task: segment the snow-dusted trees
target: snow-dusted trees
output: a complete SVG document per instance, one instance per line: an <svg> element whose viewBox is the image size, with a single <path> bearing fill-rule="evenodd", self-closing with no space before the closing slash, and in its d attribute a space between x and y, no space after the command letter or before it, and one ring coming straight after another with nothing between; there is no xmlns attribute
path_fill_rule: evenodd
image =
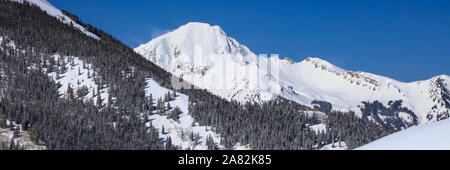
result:
<svg viewBox="0 0 450 170"><path fill-rule="evenodd" d="M242 104L235 102L229 102L219 97L212 95L204 90L187 90L183 93L190 95L190 100L189 113L203 126L205 125L215 127L215 132L220 134L222 138L220 142L225 148L232 149L235 144L239 143L243 145L249 144L250 148L255 149L270 150L274 149L279 150L319 149L323 146L335 142L337 146L340 141L346 142L350 148L362 145L392 132L373 123L367 120L359 118L352 113L328 112L324 122L322 122L316 114L310 115L305 112L309 109L304 106L279 100L258 105L248 103ZM310 129L308 125L314 125L319 123L325 123L328 130L325 132L316 132Z"/></svg>
<svg viewBox="0 0 450 170"><path fill-rule="evenodd" d="M171 150L172 148L172 140L170 136L166 139L165 145L165 149L167 150Z"/></svg>
<svg viewBox="0 0 450 170"><path fill-rule="evenodd" d="M41 11L38 7L33 7L26 3L16 3L9 1L0 1L0 35L7 37L15 42L26 53L17 53L11 48L4 47L0 52L0 70L7 70L1 75L6 75L8 79L0 79L0 93L4 87L3 83L8 85L4 94L0 94L0 122L8 120L20 123L24 130L29 129L34 141L44 143L48 149L155 149L164 149L164 145L159 141L159 137L155 129L148 129L144 126L138 113L142 108L136 105L143 102L143 91L144 75L142 71L137 72L131 77L123 77L119 72L133 66L144 65L148 64L143 59L139 59L133 51L110 36L99 31L94 31L105 40L100 42L87 36ZM112 105L105 110L95 106L92 100L83 101L75 98L86 95L86 91L79 91L71 85L64 89L66 97L59 95L58 89L61 85L52 80L47 74L56 72L58 80L67 68L63 57L56 58L51 56L58 53L62 56L76 56L96 69L92 76L102 85L106 84L111 85L108 102ZM113 98L117 98L118 102L110 102ZM66 60L72 64L72 57ZM101 92L97 88L97 97ZM8 149L14 149L19 147L15 146Z"/></svg>
<svg viewBox="0 0 450 170"><path fill-rule="evenodd" d="M217 148L215 143L214 140L210 134L206 140L206 145L208 150L216 150Z"/></svg>
<svg viewBox="0 0 450 170"><path fill-rule="evenodd" d="M102 108L103 106L102 99L100 93L98 93L96 99L96 103L97 107Z"/></svg>
<svg viewBox="0 0 450 170"><path fill-rule="evenodd" d="M80 87L76 90L77 98L81 99L85 99L84 98L89 92L89 90L87 86L84 86Z"/></svg>
<svg viewBox="0 0 450 170"><path fill-rule="evenodd" d="M66 93L66 97L69 99L74 99L74 91L72 87L71 88L71 84L68 84L68 87Z"/></svg>
<svg viewBox="0 0 450 170"><path fill-rule="evenodd" d="M381 102L377 101L371 102L362 102L362 106L361 110L363 119L368 119L369 116L377 123L385 127L392 128L397 130L401 130L403 126L404 127L409 127L418 124L418 117L410 110L408 108L402 107L402 100L398 100L396 101L392 101L388 102L388 106L384 106ZM401 119L398 115L399 113L403 113L408 115L413 120L409 121L405 121Z"/></svg>

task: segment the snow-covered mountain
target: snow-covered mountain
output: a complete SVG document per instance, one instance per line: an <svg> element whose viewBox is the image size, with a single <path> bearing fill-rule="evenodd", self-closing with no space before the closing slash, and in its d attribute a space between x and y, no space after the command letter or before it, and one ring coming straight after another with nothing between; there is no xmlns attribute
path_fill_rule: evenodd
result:
<svg viewBox="0 0 450 170"><path fill-rule="evenodd" d="M146 85L144 90L146 98L152 99L151 104L161 103L164 107L165 111L152 110L150 115L140 117L147 122L145 122L146 129L155 129L158 133L160 141L166 144L169 137L172 145L180 148L178 149L190 149L203 150L208 149L207 142L209 137L215 141L214 145L219 149L225 148L219 143L222 138L219 134L215 133L211 126L200 126L189 113L189 97L183 93L178 93L169 100L165 99L166 95L173 94L172 91L162 86L152 78L149 77L144 80ZM88 62L81 57L64 55L57 53L40 59L45 63L53 63L57 66L47 67L40 70L36 65L30 66L29 69L35 69L48 75L58 86L59 98L68 98L69 94L68 89L72 89L72 97L82 100L88 103L92 99L94 105L101 107L105 107L109 104L116 102L117 98L110 94L110 84L107 84L98 73L99 68ZM74 28L95 39L99 39L98 36L88 31L83 27L76 23L63 13L45 0L10 0L21 3L28 2L39 7L48 14L59 19L62 23L74 25ZM16 124L13 122L6 124L17 126L21 135L13 138L14 130L0 128L0 143L5 143L9 144L11 140L29 149L46 149L45 147L33 143L27 132L20 129L20 124ZM12 52L26 54L25 50L7 37L0 34L0 51L10 55ZM168 116L179 108L180 112L176 120ZM236 144L233 149L249 149L247 145ZM4 77L2 68L0 66L0 80ZM4 88L0 87L0 100L2 99L3 89ZM117 122L112 122L113 126L116 126ZM124 70L121 74L126 75Z"/></svg>
<svg viewBox="0 0 450 170"><path fill-rule="evenodd" d="M418 124L422 124L448 118L450 110L450 77L446 75L437 76L427 80L405 83L390 78L369 73L350 71L338 67L324 60L317 58L309 58L297 63L287 58L282 60L276 55L268 57L263 55L256 55L246 47L227 35L219 26L213 26L203 23L191 22L171 32L154 39L136 48L135 51L166 70L198 87L206 89L215 94L230 100L236 100L242 102L261 102L281 98L287 99L307 106L314 107L313 101L322 101L332 104L334 110L353 111L359 115L378 123L398 129Z"/></svg>
<svg viewBox="0 0 450 170"><path fill-rule="evenodd" d="M235 39L228 37L224 31L218 26L211 26L207 24L199 23L189 23L170 33L157 38L153 40L149 43L136 48L136 52L141 54L164 69L172 73L176 76L180 77L199 87L208 89L212 92L228 99L234 99L240 101L266 101L274 98L273 94L278 93L280 89L279 85L275 83L268 83L268 77L259 76L262 80L258 88L251 88L257 84L253 76L246 75L247 68L255 71L261 69L254 61L259 58L246 47L238 43Z"/></svg>
<svg viewBox="0 0 450 170"><path fill-rule="evenodd" d="M63 14L63 12L55 7L46 0L10 0L12 1L21 2L19 3L27 2L33 5L35 5L39 7L49 15L57 18L62 22L69 25L71 24L85 34L95 39L100 39L99 37L91 32L90 32L85 28L71 19L71 18Z"/></svg>
<svg viewBox="0 0 450 170"><path fill-rule="evenodd" d="M372 142L368 144L355 149L357 150L450 150L450 131L447 129L450 129L450 120L448 119L437 122L424 125L415 126L407 129L387 136Z"/></svg>

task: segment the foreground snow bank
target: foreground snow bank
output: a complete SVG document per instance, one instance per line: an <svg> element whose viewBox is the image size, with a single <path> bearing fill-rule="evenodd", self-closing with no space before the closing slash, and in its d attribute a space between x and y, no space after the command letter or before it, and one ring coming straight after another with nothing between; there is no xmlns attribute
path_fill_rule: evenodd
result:
<svg viewBox="0 0 450 170"><path fill-rule="evenodd" d="M415 126L399 132L390 135L380 139L356 149L357 150L450 150L450 119L424 125Z"/></svg>

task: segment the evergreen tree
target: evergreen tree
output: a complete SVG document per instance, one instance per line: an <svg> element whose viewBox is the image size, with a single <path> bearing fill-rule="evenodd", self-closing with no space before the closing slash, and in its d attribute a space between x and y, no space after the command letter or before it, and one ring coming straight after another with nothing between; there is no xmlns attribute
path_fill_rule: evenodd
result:
<svg viewBox="0 0 450 170"><path fill-rule="evenodd" d="M165 146L166 150L171 150L172 148L172 140L170 136L168 137L167 138Z"/></svg>
<svg viewBox="0 0 450 170"><path fill-rule="evenodd" d="M100 94L98 94L96 100L96 105L100 108L102 108L102 99Z"/></svg>
<svg viewBox="0 0 450 170"><path fill-rule="evenodd" d="M74 99L74 94L72 93L74 93L72 88L70 84L68 84L68 87L66 93L66 97L69 99Z"/></svg>

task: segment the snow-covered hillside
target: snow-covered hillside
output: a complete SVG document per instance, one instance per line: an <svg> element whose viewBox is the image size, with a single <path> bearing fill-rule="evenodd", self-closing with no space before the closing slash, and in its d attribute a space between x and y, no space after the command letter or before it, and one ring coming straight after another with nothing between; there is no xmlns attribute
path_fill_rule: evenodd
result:
<svg viewBox="0 0 450 170"><path fill-rule="evenodd" d="M17 145L19 147L15 149L36 150L45 150L47 149L44 145L40 144L36 144L33 140L31 136L27 131L23 131L20 124L16 124L15 122L7 121L6 120L6 124L7 128L0 127L0 146L0 150L5 149L2 147L7 147L8 149L12 149L10 144ZM2 145L7 145L5 146L1 146Z"/></svg>
<svg viewBox="0 0 450 170"><path fill-rule="evenodd" d="M415 126L384 137L368 144L358 148L355 150L450 150L450 120L446 119L441 121L424 125Z"/></svg>
<svg viewBox="0 0 450 170"><path fill-rule="evenodd" d="M140 53L149 60L177 76L181 77L199 87L208 89L213 93L229 99L233 99L241 101L266 101L274 98L274 94L279 92L279 86L275 83L271 83L269 78L261 74L259 77L262 82L258 84L255 76L250 76L246 73L249 71L256 73L259 67L255 61L259 58L246 47L240 44L232 38L228 37L224 31L218 26L211 26L207 24L194 22L185 25L170 33L157 38L153 40L149 43L136 48L136 52ZM260 87L255 88L256 84Z"/></svg>
<svg viewBox="0 0 450 170"><path fill-rule="evenodd" d="M219 149L223 149L223 146L219 144L221 140L220 136L214 132L210 126L199 126L189 114L188 106L189 104L189 98L186 94L177 93L173 100L164 103L165 106L170 105L170 109L166 110L160 114L155 110L148 116L146 126L150 128L150 124L159 131L160 139L165 142L170 135L173 145L181 147L181 149L186 149L207 150L206 140L210 137L214 140L215 146ZM68 91L69 85L73 92L73 97L87 101L92 99L95 105L98 105L97 100L100 99L103 106L108 104L109 93L108 95L108 85L101 85L101 80L93 65L85 62L79 58L74 56L62 56L58 54L54 54L46 59L42 58L43 62L48 64L52 63L53 67L49 67L42 70L59 85L59 91L60 97L68 97ZM172 91L161 86L151 78L147 78L145 92L146 98L151 96L155 105L159 99L163 100L168 93L174 94ZM27 133L22 131L20 137L14 138L15 142L26 147L28 149L45 149L45 146L36 145L31 142ZM8 129L0 129L0 142L9 143L13 137L14 132ZM19 51L14 42L0 36L0 44L4 43L6 47ZM176 108L180 108L181 113L178 120L168 118L169 113ZM249 149L245 146L241 146L238 144L235 149ZM191 134L194 135L194 140L191 139ZM111 100L114 101L116 97L112 97ZM0 97L2 91L0 87ZM4 49L0 48L3 52Z"/></svg>
<svg viewBox="0 0 450 170"><path fill-rule="evenodd" d="M229 100L260 102L274 99L279 97L294 101L301 104L313 107L311 102L315 100L328 102L332 104L334 110L353 111L360 115L379 123L394 127L405 127L417 124L422 124L447 118L450 111L450 100L449 96L450 78L446 75L437 76L428 80L406 83L397 81L390 78L369 73L349 71L338 67L324 60L317 58L309 58L297 63L287 58L282 60L276 55L268 57L263 55L256 55L247 48L228 36L219 26L213 26L204 23L192 22L136 48L135 51L175 75L197 86ZM363 105L362 102L375 102L379 102L388 109L395 110L386 115L379 114L380 109L364 108L371 105ZM372 113L362 113L361 108ZM401 102L400 106L395 105Z"/></svg>
<svg viewBox="0 0 450 170"><path fill-rule="evenodd" d="M74 97L81 99L87 100L92 99L94 102L99 96L101 101L102 105L108 104L108 87L105 85L101 85L99 79L96 75L98 75L91 64L88 64L79 59L78 57L68 56L61 57L60 55L54 55L50 56L55 60L53 61L59 62L59 66L58 70L51 71L43 70L48 72L50 77L60 84L59 91L61 98L68 94L67 93L68 87L72 88ZM93 103L97 105L97 101ZM63 71L57 71L59 70L65 70ZM57 72L61 72L60 74ZM114 98L111 99L114 100Z"/></svg>
<svg viewBox="0 0 450 170"><path fill-rule="evenodd" d="M74 27L78 29L85 34L95 39L100 39L98 36L88 31L87 29L75 22L67 16L62 13L61 11L45 0L10 0L12 1L16 1L21 3L26 2L30 2L28 3L33 4L39 7L44 11L46 11L49 15L57 18L62 22L69 25L72 23Z"/></svg>
<svg viewBox="0 0 450 170"><path fill-rule="evenodd" d="M223 146L219 144L221 140L220 135L215 133L211 126L200 126L189 114L189 99L187 95L177 93L175 97L169 101L163 103L166 107L170 104L170 108L161 113L155 110L145 119L149 121L145 125L149 128L151 126L159 131L160 140L165 143L170 136L172 145L178 146L182 149L189 149L204 150L208 149L207 142L208 138L212 138L215 144L218 149L223 149ZM59 85L59 93L60 97L69 97L68 89L72 89L72 94L73 98L84 100L84 101L93 100L95 105L99 104L98 99L100 99L102 105L108 104L108 99L110 94L108 94L109 88L102 80L94 66L75 56L67 56L56 54L46 57L42 56L42 62L49 66L41 70ZM7 129L0 129L0 142L9 143L13 139L15 142L25 146L29 149L45 149L45 146L36 145L32 143L29 136L26 132L20 131L19 137L13 138L14 131ZM147 78L145 92L146 97L152 97L155 105L169 93L173 92L161 86L151 78ZM68 17L63 15L60 10L55 8L45 0L25 0L38 6L51 15L59 18L65 23L72 22ZM4 44L8 48L19 52L23 50L17 48L14 42L9 40L7 37L0 36L0 44ZM181 112L177 120L169 117L171 113L178 107ZM89 36L96 38L96 36L85 30L81 27L77 27ZM236 144L235 149L249 149L248 146L243 146ZM115 97L111 97L111 101L115 101ZM3 46L0 46L0 50L4 51ZM36 69L30 65L29 69ZM23 0L18 1L23 3Z"/></svg>
<svg viewBox="0 0 450 170"><path fill-rule="evenodd" d="M167 110L164 114L159 114L155 111L149 117L149 121L146 125L150 128L150 124L159 131L159 134L162 139L165 140L170 136L173 145L182 147L180 149L186 149L188 148L198 150L204 150L208 149L206 143L207 138L211 136L215 142L218 149L223 148L223 146L219 145L220 139L220 135L213 132L209 126L199 126L189 114L188 105L189 99L187 95L179 93L176 93L176 97L171 101L163 103L165 106L170 105L171 109ZM157 103L158 99L164 99L167 94L173 94L173 92L161 86L151 78L147 78L147 85L145 90L146 94L146 97L152 97L154 103ZM182 112L179 116L178 120L168 118L169 113L175 109L177 106ZM192 141L191 134L198 137Z"/></svg>

